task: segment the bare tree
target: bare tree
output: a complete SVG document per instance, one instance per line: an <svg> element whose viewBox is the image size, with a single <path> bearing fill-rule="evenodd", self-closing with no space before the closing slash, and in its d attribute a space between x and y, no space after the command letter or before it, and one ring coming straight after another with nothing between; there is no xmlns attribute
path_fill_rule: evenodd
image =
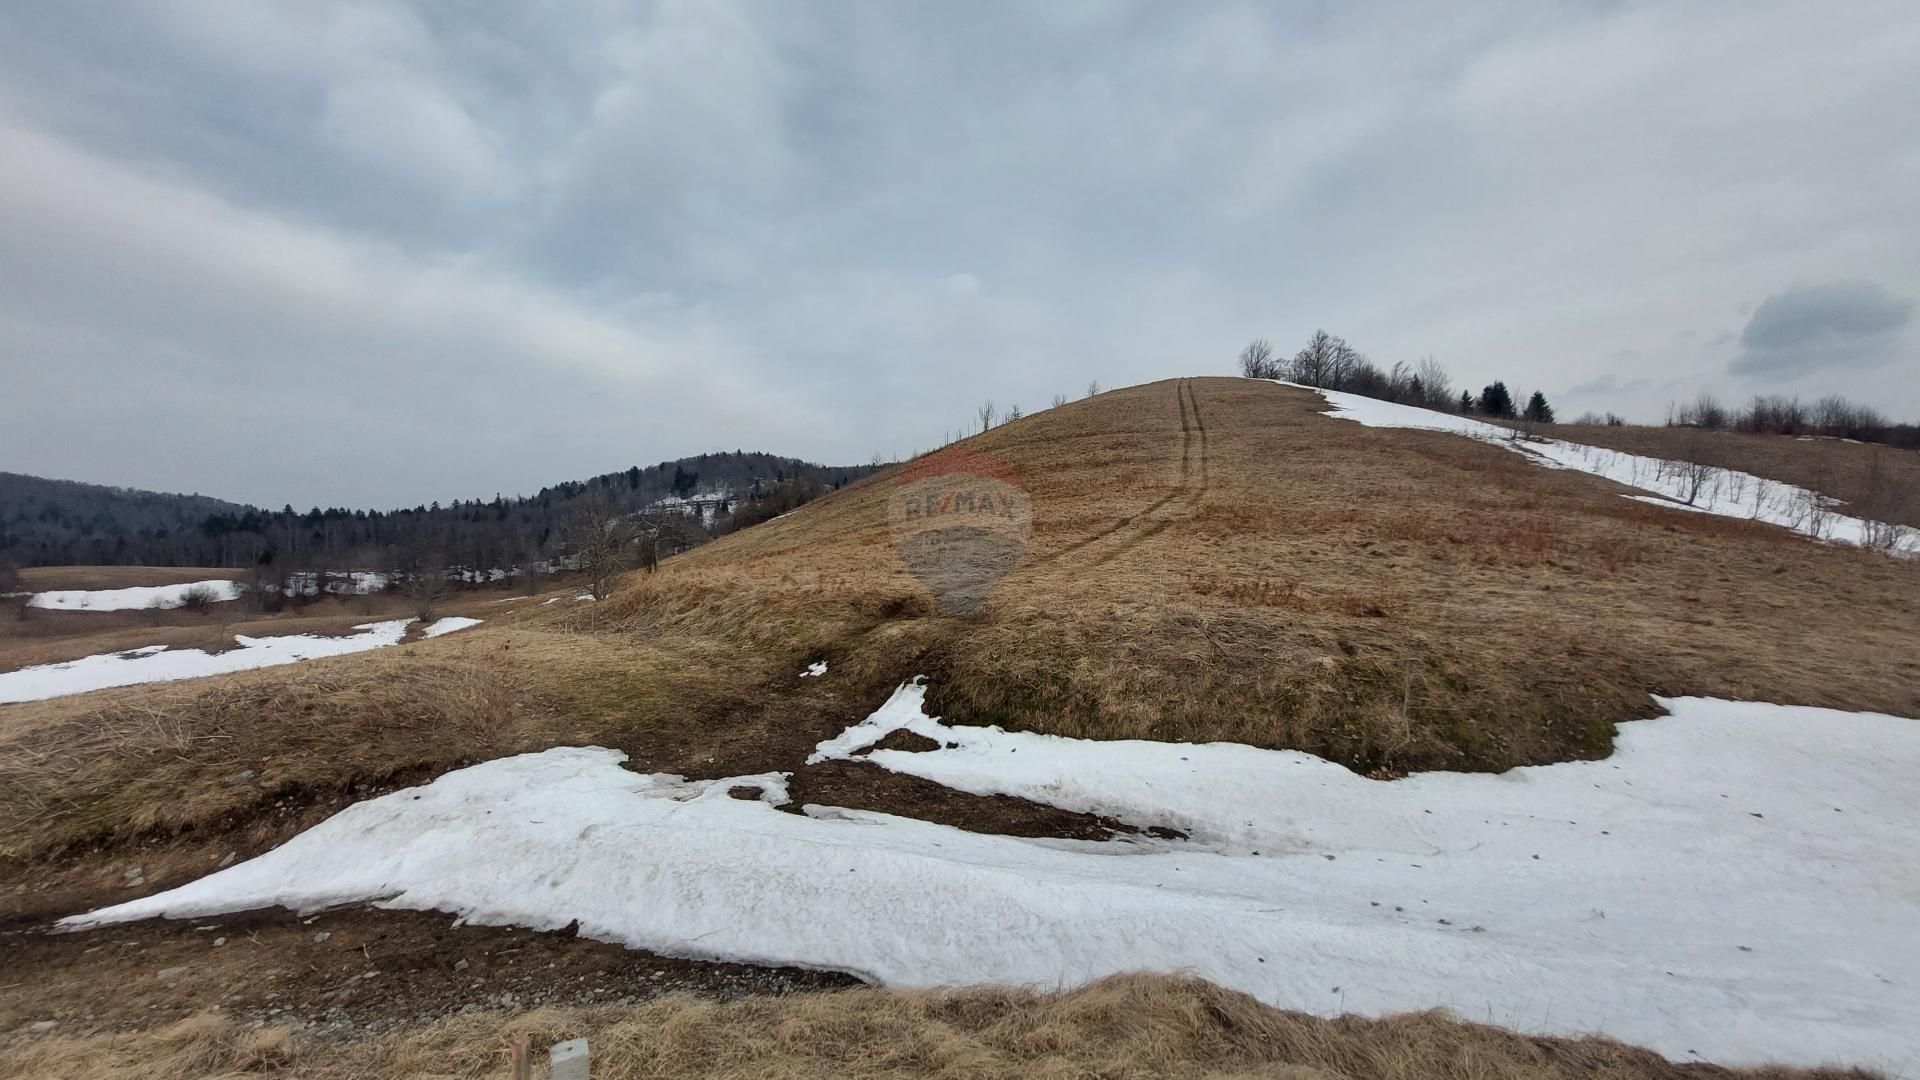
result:
<svg viewBox="0 0 1920 1080"><path fill-rule="evenodd" d="M449 569L443 556L437 549L423 547L412 551L404 561L401 582L401 592L407 599L416 618L424 621L433 619L438 608L453 592Z"/></svg>
<svg viewBox="0 0 1920 1080"><path fill-rule="evenodd" d="M1336 362L1337 347L1345 344L1323 330L1316 330L1305 347L1296 354L1291 364L1290 381L1310 386L1329 387Z"/></svg>
<svg viewBox="0 0 1920 1080"><path fill-rule="evenodd" d="M1098 380L1091 380L1088 385L1086 393L1086 397L1092 397L1098 395L1103 391Z"/></svg>
<svg viewBox="0 0 1920 1080"><path fill-rule="evenodd" d="M1426 407L1439 410L1446 410L1454 407L1455 402L1449 371L1431 355L1419 359L1414 373L1421 386L1422 404Z"/></svg>
<svg viewBox="0 0 1920 1080"><path fill-rule="evenodd" d="M578 569L588 577L590 594L598 601L609 596L618 577L632 567L636 552L637 530L633 521L601 497L586 499L569 522L568 539L578 561ZM663 514L655 533L665 528L668 520L679 522L679 515Z"/></svg>
<svg viewBox="0 0 1920 1080"><path fill-rule="evenodd" d="M977 413L982 433L993 426L998 412L993 401L989 398L979 406Z"/></svg>
<svg viewBox="0 0 1920 1080"><path fill-rule="evenodd" d="M1024 415L1021 410L1019 405L1016 403L1009 408L1005 418L1005 422L1010 423L1021 419Z"/></svg>
<svg viewBox="0 0 1920 1080"><path fill-rule="evenodd" d="M1276 378L1278 374L1278 367L1273 347L1265 338L1252 340L1241 352L1238 358L1243 377L1258 379L1269 379Z"/></svg>
<svg viewBox="0 0 1920 1080"><path fill-rule="evenodd" d="M1051 407L1056 408L1060 407L1066 404L1068 400L1067 396L1063 394L1057 394L1052 398Z"/></svg>

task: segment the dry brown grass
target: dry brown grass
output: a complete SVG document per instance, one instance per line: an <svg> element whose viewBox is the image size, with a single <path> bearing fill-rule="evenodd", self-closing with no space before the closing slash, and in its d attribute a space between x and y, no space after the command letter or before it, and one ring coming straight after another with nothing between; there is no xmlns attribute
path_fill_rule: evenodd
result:
<svg viewBox="0 0 1920 1080"><path fill-rule="evenodd" d="M1035 530L1024 560L974 615L945 617L890 548L882 473L794 513L678 557L599 604L527 604L474 630L400 649L202 681L0 708L0 841L21 869L56 851L242 828L287 792L297 799L422 776L480 757L570 742L619 746L645 767L710 776L796 766L811 742L864 715L902 678L930 675L932 708L954 720L1101 738L1222 739L1315 752L1360 770L1488 769L1606 754L1616 721L1650 712L1649 692L1768 700L1920 714L1920 563L1816 544L1777 528L1634 503L1599 478L1537 467L1504 449L1438 433L1371 429L1322 416L1314 394L1244 379L1202 379L1129 388L1032 416L969 441L1017 468L1032 495ZM795 672L817 658L831 662L827 679L795 680ZM261 780L237 792L223 778L245 769Z"/></svg>
<svg viewBox="0 0 1920 1080"><path fill-rule="evenodd" d="M1900 524L1920 527L1920 452L1830 438L1799 438L1790 436L1647 426L1555 425L1542 431L1553 437L1652 457L1693 461L1718 468L1732 469L1817 491L1847 503L1855 516L1876 514L1889 490L1900 492L1901 496L1884 502L1888 518Z"/></svg>
<svg viewBox="0 0 1920 1080"><path fill-rule="evenodd" d="M1202 432L1173 382L1121 390L993 430L967 444L1008 461L1024 476L1034 502L1034 539L1023 562L974 617L942 618L888 548L882 475L811 508L689 554L667 573L576 617L582 624L668 634L693 624L755 647L775 647L798 627L887 617L829 650L836 666L931 674L933 706L956 718L1081 736L1222 739L1309 750L1357 767L1493 768L1606 753L1614 721L1647 712L1647 692L1717 694L1900 712L1920 710L1908 637L1920 627L1920 566L1812 544L1776 528L1636 504L1596 477L1539 468L1501 449L1437 433L1376 430L1319 416L1317 397L1264 383L1192 379Z"/></svg>
<svg viewBox="0 0 1920 1080"><path fill-rule="evenodd" d="M889 1078L1241 1078L1383 1080L1573 1080L1674 1080L1712 1076L1764 1078L1867 1077L1862 1071L1767 1068L1740 1070L1672 1063L1653 1053L1600 1038L1566 1039L1528 1037L1431 1012L1372 1019L1350 1016L1329 1020L1273 1008L1199 980L1131 974L1110 978L1072 992L1047 994L1012 988L908 993L863 989L715 1004L683 997L667 997L633 1009L540 1010L528 1014L473 1014L400 1035L345 1042L310 1042L282 1028L247 1029L210 1013L139 1035L19 1040L0 1059L0 1077L61 1077L73 1080L204 1080L265 1074L292 1077L488 1078L507 1075L505 1050L514 1036L530 1035L537 1060L554 1041L586 1036L598 1079L655 1078L882 1080Z"/></svg>
<svg viewBox="0 0 1920 1080"><path fill-rule="evenodd" d="M114 589L145 586L160 586L208 580L243 580L247 571L228 568L120 566L48 566L24 568L20 571L24 586L31 591Z"/></svg>

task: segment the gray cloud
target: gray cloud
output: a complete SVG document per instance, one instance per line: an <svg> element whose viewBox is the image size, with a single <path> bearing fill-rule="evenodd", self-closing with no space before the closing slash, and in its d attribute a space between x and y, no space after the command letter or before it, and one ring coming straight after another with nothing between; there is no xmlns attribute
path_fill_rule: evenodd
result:
<svg viewBox="0 0 1920 1080"><path fill-rule="evenodd" d="M1756 307L1740 337L1741 353L1730 366L1732 373L1751 376L1794 375L1841 366L1878 365L1893 359L1912 320L1914 303L1870 282L1840 282L1817 285L1796 286L1769 296Z"/></svg>
<svg viewBox="0 0 1920 1080"><path fill-rule="evenodd" d="M235 0L176 0L113 9L47 3L0 6L0 391L0 468L279 502L407 503L508 492L628 464L737 445L849 462L927 447L989 397L1029 408L1084 386L1230 370L1238 346L1257 334L1284 345L1326 325L1385 362L1436 354L1461 384L1592 385L1613 409L1658 418L1674 385L1724 378L1735 344L1682 340L1788 281L1876 280L1894 295L1920 295L1920 234L1907 210L1920 161L1885 135L1885 116L1920 115L1920 9L1783 1L1725 10L1644 1L1289 7L1233 0L1197 7L1129 2L956 7L704 0L543 8L510 2L271 5ZM1920 415L1920 377L1909 360L1833 368L1834 389Z"/></svg>

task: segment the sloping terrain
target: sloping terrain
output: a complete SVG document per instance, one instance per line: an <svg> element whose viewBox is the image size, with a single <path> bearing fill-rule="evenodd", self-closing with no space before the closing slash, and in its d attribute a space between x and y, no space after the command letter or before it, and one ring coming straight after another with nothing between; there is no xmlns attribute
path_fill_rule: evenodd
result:
<svg viewBox="0 0 1920 1080"><path fill-rule="evenodd" d="M915 673L930 677L930 710L964 722L1096 738L1220 739L1313 752L1358 770L1493 769L1606 754L1615 721L1651 713L1650 693L1756 699L1913 715L1920 710L1920 662L1909 645L1920 628L1920 564L1808 541L1774 527L1647 506L1595 477L1541 469L1512 453L1441 433L1375 430L1328 418L1311 392L1244 380L1196 378L1119 390L995 428L965 445L1014 469L1032 499L1032 536L1021 561L972 616L945 616L890 547L884 473L784 517L676 558L599 605L527 603L452 641L275 671L6 707L1 760L37 763L0 791L0 853L25 860L74 847L245 825L279 801L306 802L507 753L578 742L623 748L648 767L708 777L787 767ZM834 665L831 685L809 685L793 673L821 658ZM347 751L313 755L308 729ZM258 781L238 788L222 778L251 769Z"/></svg>
<svg viewBox="0 0 1920 1080"><path fill-rule="evenodd" d="M1920 527L1920 450L1861 443L1839 438L1769 434L1681 427L1582 425L1555 425L1552 434L1568 440L1652 457L1693 461L1718 468L1734 469L1823 492L1842 502L1852 513L1877 512L1908 526Z"/></svg>
<svg viewBox="0 0 1920 1080"><path fill-rule="evenodd" d="M929 676L928 709L956 722L1100 739L1221 740L1309 752L1379 778L1425 769L1491 770L1606 755L1618 721L1654 712L1653 693L1778 701L1913 716L1920 713L1920 663L1909 646L1920 626L1920 563L1810 541L1780 528L1632 502L1621 487L1444 433L1372 429L1328 418L1314 393L1255 381L1193 378L1119 390L1007 424L916 464L921 475L948 465L1014 477L1031 507L1031 534L1017 563L974 613L948 616L895 552L888 508L904 473L881 473L790 514L668 561L599 604L522 600L460 635L291 667L0 707L0 932L27 932L51 919L186 883L216 866L266 850L349 803L476 762L557 746L601 745L628 753L631 768L699 779L793 770L799 796L812 748L865 716L904 678ZM842 762L823 801L994 832L1031 804L929 792L868 763ZM37 953L28 979L87 979L89 949L129 931L99 931L53 940ZM1099 822L1048 816L1036 834L1079 837ZM31 1008L35 997L0 997L0 1012ZM799 677L824 661L831 678Z"/></svg>

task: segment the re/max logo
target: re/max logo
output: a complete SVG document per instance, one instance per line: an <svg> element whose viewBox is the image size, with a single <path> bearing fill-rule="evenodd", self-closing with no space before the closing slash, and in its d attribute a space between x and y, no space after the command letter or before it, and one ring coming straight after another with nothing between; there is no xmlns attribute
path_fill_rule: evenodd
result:
<svg viewBox="0 0 1920 1080"><path fill-rule="evenodd" d="M909 520L955 514L1014 519L1017 515L1018 503L1011 494L953 489L943 492L909 494L901 497L900 509L902 519Z"/></svg>

